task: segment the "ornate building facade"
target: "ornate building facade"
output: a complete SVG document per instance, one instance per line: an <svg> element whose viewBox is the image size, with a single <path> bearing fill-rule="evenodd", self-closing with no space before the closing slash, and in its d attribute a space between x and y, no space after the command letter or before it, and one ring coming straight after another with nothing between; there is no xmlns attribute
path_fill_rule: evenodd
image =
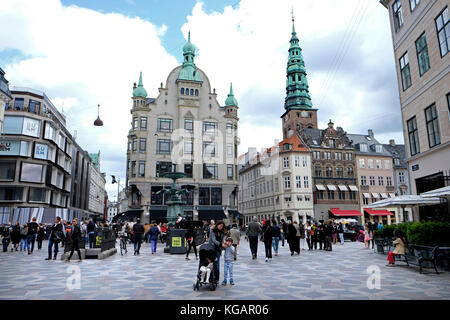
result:
<svg viewBox="0 0 450 320"><path fill-rule="evenodd" d="M239 142L238 133L238 105L231 86L225 105L221 106L217 100L217 95L206 74L195 65L195 48L191 42L189 33L187 42L183 48L183 64L177 67L170 72L165 84L161 84L158 97L149 99L144 88L141 74L138 85L133 88L133 105L131 111L132 118L131 129L128 136L127 167L127 189L129 211L134 209L136 217L140 217L147 221L164 218L166 214L165 197L157 192L171 184L171 180L164 177L164 173L171 171L185 172L186 177L178 180L181 187L190 191L185 198L188 204L185 208L185 215L194 219L222 219L237 211L237 150Z"/></svg>

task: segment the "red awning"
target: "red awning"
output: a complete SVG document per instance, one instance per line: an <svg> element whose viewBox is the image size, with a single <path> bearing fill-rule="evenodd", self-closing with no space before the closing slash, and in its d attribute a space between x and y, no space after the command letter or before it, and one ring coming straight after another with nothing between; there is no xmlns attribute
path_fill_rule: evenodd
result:
<svg viewBox="0 0 450 320"><path fill-rule="evenodd" d="M357 216L362 216L362 214L360 211L356 210L341 210L338 208L331 208L330 211L333 215L342 217Z"/></svg>
<svg viewBox="0 0 450 320"><path fill-rule="evenodd" d="M389 211L384 209L382 210L376 210L367 208L363 210L371 216L394 216L392 215L394 214Z"/></svg>

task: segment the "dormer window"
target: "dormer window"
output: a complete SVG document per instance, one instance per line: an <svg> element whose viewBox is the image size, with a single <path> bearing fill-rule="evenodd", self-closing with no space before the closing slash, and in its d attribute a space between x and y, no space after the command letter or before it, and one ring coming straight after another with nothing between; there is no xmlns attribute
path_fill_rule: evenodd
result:
<svg viewBox="0 0 450 320"><path fill-rule="evenodd" d="M283 148L284 146L284 150L290 150L291 149L291 145L287 143L285 144L284 144Z"/></svg>
<svg viewBox="0 0 450 320"><path fill-rule="evenodd" d="M330 148L334 148L335 146L335 140L333 139L329 139L329 146Z"/></svg>
<svg viewBox="0 0 450 320"><path fill-rule="evenodd" d="M368 145L364 143L361 143L359 146L360 151L363 152L367 152L368 150Z"/></svg>
<svg viewBox="0 0 450 320"><path fill-rule="evenodd" d="M376 152L378 153L382 153L383 151L382 145L376 145L375 148L376 148Z"/></svg>

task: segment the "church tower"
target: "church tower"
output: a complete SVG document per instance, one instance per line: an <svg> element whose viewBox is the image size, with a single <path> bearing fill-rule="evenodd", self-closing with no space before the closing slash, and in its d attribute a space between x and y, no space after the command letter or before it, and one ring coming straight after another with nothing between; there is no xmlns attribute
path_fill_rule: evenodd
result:
<svg viewBox="0 0 450 320"><path fill-rule="evenodd" d="M302 50L299 44L299 40L295 30L294 17L292 17L292 30L287 67L286 92L285 105L285 113L281 116L282 120L283 134L283 139L288 138L290 131L294 131L303 128L317 128L317 109L314 109L312 104L308 86L306 69L302 55Z"/></svg>

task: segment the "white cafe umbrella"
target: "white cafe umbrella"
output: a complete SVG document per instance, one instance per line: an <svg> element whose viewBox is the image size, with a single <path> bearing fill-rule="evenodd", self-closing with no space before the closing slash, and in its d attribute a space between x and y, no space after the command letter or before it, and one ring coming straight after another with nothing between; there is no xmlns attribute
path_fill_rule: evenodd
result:
<svg viewBox="0 0 450 320"><path fill-rule="evenodd" d="M446 197L450 196L450 186L446 186L448 187L445 187L429 191L421 194L420 196L425 198L438 197Z"/></svg>
<svg viewBox="0 0 450 320"><path fill-rule="evenodd" d="M364 207L369 208L395 207L401 207L403 211L403 217L404 215L404 210L406 206L417 206L415 205L421 206L439 204L441 199L435 197L431 198L425 198L418 195L402 195L393 198L383 199L385 200L378 201Z"/></svg>

